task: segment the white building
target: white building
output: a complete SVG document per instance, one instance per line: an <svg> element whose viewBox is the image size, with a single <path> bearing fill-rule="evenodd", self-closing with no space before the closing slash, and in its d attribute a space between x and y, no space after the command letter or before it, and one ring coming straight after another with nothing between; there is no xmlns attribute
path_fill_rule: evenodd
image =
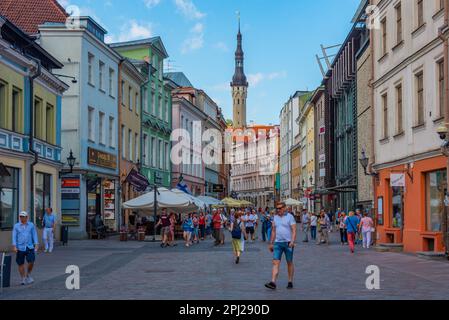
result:
<svg viewBox="0 0 449 320"><path fill-rule="evenodd" d="M65 65L60 74L73 77L76 81L64 95L62 103L62 144L64 148L61 159L66 159L72 149L76 162L73 172L62 177L62 211L63 223L70 226L69 231L73 238L85 238L90 229L90 219L99 214L110 229L117 230L120 215L119 204L118 132L118 66L121 56L104 43L106 31L90 17L80 17L80 25L69 28L64 24L49 23L40 26L40 44Z"/></svg>

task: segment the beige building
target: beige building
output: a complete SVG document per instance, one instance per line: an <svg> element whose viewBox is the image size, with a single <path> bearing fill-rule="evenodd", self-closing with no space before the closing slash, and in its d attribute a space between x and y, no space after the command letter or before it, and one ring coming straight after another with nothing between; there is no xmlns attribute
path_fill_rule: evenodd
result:
<svg viewBox="0 0 449 320"><path fill-rule="evenodd" d="M119 149L121 153L119 157L120 178L121 188L121 201L125 202L136 197L137 195L132 186L125 181L129 173L133 169L138 170L138 164L140 164L141 152L140 148L141 142L140 129L141 117L141 87L146 79L142 74L128 59L124 59L119 66L119 95L118 99L119 103L118 108L120 130L119 128ZM124 210L121 220L122 224L128 224L128 218L131 210ZM146 146L148 137L143 136L143 145ZM145 152L144 156L149 156ZM146 63L142 62L143 66Z"/></svg>

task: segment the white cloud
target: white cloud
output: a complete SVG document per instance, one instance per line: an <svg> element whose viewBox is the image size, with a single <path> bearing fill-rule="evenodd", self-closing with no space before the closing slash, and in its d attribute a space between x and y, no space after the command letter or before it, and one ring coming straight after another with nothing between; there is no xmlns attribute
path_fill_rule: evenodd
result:
<svg viewBox="0 0 449 320"><path fill-rule="evenodd" d="M152 37L153 33L151 24L140 23L135 20L130 20L127 24L123 25L118 36L112 35L106 37L106 43L119 42L123 42Z"/></svg>
<svg viewBox="0 0 449 320"><path fill-rule="evenodd" d="M274 72L267 74L263 73L249 74L248 76L248 80L249 84L253 87L257 86L264 81L271 81L276 79L283 78L287 77L287 73L286 71L282 71L280 72Z"/></svg>
<svg viewBox="0 0 449 320"><path fill-rule="evenodd" d="M160 4L161 0L144 0L145 6L148 8L152 8Z"/></svg>
<svg viewBox="0 0 449 320"><path fill-rule="evenodd" d="M204 43L204 25L201 23L196 23L194 27L190 30L190 36L184 41L182 49L182 53L185 54L192 51L197 50L203 47Z"/></svg>
<svg viewBox="0 0 449 320"><path fill-rule="evenodd" d="M205 15L205 14L199 11L191 0L174 0L176 6L178 11L187 18L190 19L201 19L206 16Z"/></svg>
<svg viewBox="0 0 449 320"><path fill-rule="evenodd" d="M214 48L218 49L224 52L228 52L229 50L228 46L223 42L219 42L214 45Z"/></svg>
<svg viewBox="0 0 449 320"><path fill-rule="evenodd" d="M70 3L69 0L58 0L59 3L62 7L66 8L69 4Z"/></svg>

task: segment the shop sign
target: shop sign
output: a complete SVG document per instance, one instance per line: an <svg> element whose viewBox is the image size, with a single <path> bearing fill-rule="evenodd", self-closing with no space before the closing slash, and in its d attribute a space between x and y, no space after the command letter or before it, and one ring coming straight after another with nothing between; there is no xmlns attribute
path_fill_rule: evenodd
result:
<svg viewBox="0 0 449 320"><path fill-rule="evenodd" d="M405 175L404 173L396 174L398 173L392 173L390 176L390 186L393 187L404 187L406 186L406 182Z"/></svg>
<svg viewBox="0 0 449 320"><path fill-rule="evenodd" d="M326 169L320 169L320 177L326 177Z"/></svg>
<svg viewBox="0 0 449 320"><path fill-rule="evenodd" d="M319 134L321 135L325 134L326 130L325 126L321 126L319 130Z"/></svg>
<svg viewBox="0 0 449 320"><path fill-rule="evenodd" d="M63 179L62 180L62 188L79 188L80 186L80 179L69 178L65 178Z"/></svg>
<svg viewBox="0 0 449 320"><path fill-rule="evenodd" d="M326 162L326 158L325 154L320 154L319 159L319 163L325 163Z"/></svg>
<svg viewBox="0 0 449 320"><path fill-rule="evenodd" d="M117 159L115 155L100 151L92 148L88 148L88 161L89 165L93 165L110 169L114 169L114 171L117 167Z"/></svg>
<svg viewBox="0 0 449 320"><path fill-rule="evenodd" d="M214 184L213 187L213 191L211 192L216 193L222 193L224 192L224 188L223 184Z"/></svg>
<svg viewBox="0 0 449 320"><path fill-rule="evenodd" d="M80 193L80 189L78 188L62 188L61 191L62 194L78 194Z"/></svg>

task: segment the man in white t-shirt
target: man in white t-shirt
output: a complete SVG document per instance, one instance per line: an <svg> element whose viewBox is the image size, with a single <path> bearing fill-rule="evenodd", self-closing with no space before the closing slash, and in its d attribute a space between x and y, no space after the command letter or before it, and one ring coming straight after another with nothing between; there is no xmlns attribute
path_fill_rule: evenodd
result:
<svg viewBox="0 0 449 320"><path fill-rule="evenodd" d="M272 231L269 249L273 254L272 281L264 285L269 289L275 290L282 256L284 254L286 258L288 269L288 284L287 289L292 289L293 285L294 271L293 256L296 238L296 221L293 215L286 213L286 207L285 203L279 203L277 206L277 214L274 218L272 225Z"/></svg>

